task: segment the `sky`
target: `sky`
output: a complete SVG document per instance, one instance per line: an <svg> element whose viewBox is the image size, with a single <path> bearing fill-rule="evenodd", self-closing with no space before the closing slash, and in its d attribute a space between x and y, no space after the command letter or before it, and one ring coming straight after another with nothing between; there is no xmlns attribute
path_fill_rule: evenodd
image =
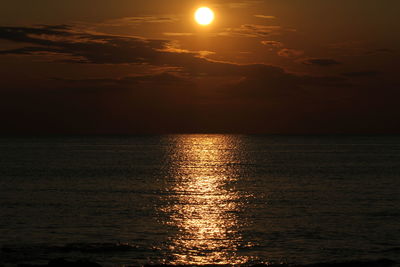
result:
<svg viewBox="0 0 400 267"><path fill-rule="evenodd" d="M277 134L400 133L400 84L398 70L400 59L400 23L398 17L400 1L396 0L148 0L2 0L0 12L0 134L135 134L194 133L242 133ZM207 6L215 12L215 21L209 26L198 25L194 19L194 12L200 6Z"/></svg>

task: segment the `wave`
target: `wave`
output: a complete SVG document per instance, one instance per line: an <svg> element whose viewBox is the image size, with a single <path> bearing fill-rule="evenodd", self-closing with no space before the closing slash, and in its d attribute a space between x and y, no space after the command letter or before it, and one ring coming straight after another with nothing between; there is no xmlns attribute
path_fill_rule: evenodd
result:
<svg viewBox="0 0 400 267"><path fill-rule="evenodd" d="M29 246L3 246L0 250L0 265L7 263L14 263L13 266L24 267L59 267L100 267L103 262L97 263L98 255L107 255L112 263L115 255L124 255L122 259L129 257L133 260L133 255L143 255L148 253L152 254L156 253L157 248L118 242L119 243L71 243L63 245L50 245L40 244ZM400 266L399 262L386 258L381 259L369 260L356 260L339 262L323 262L307 264L273 263L268 263L256 261L251 262L241 265L234 265L242 267L337 267L383 267ZM142 264L147 262L144 257L141 266L148 267L156 267L160 266L165 267L184 266L216 266L214 265L183 265L153 264L159 262L166 262L164 261L151 261L154 263ZM88 257L95 261L91 262L86 260L68 261L80 259L82 257ZM37 259L41 259L46 261L40 261L41 264L48 262L46 265L38 265ZM400 247L394 247L389 250L397 252ZM163 258L164 253L159 253L157 258ZM233 265L219 265L217 266L234 266ZM121 265L120 262L111 265ZM18 263L27 263L25 264L16 264Z"/></svg>
<svg viewBox="0 0 400 267"><path fill-rule="evenodd" d="M319 263L304 265L277 264L264 264L246 265L242 265L248 267L388 267L398 264L394 261L389 259L378 259L380 260L358 261L337 262L325 263ZM55 259L57 260L52 260L46 265L41 265L21 264L17 267L102 267L101 265L95 262L91 262L86 260L73 261L69 261L62 259ZM143 265L143 267L175 267L180 266L184 267L195 266L217 266L215 265L165 265L167 264L157 265L152 264L150 265ZM219 266L234 266L232 265L216 265Z"/></svg>
<svg viewBox="0 0 400 267"><path fill-rule="evenodd" d="M53 247L54 250L57 250L61 252L74 252L95 253L106 253L130 251L135 250L140 250L139 246L135 246L127 243L94 243L90 244L82 243L72 243L74 244L70 244L63 246L57 247Z"/></svg>
<svg viewBox="0 0 400 267"><path fill-rule="evenodd" d="M67 245L59 246L48 246L44 245L30 246L20 246L16 247L12 246L2 247L1 251L4 253L12 253L32 251L57 252L64 252L66 253L71 252L94 253L108 253L130 251L137 251L142 249L138 246L132 245L128 243L72 243Z"/></svg>

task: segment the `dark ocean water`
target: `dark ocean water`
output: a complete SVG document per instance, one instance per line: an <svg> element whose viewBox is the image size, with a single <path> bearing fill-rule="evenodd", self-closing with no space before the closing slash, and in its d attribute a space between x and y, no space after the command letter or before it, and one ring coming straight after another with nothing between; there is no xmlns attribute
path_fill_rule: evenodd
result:
<svg viewBox="0 0 400 267"><path fill-rule="evenodd" d="M73 260L85 258L107 266L122 265L138 265L146 263L197 264L253 263L260 262L311 263L354 260L370 260L384 258L400 261L400 136L252 136L230 135L174 135L168 136L40 138L1 138L0 144L0 265L11 266L21 263L45 263L54 258Z"/></svg>

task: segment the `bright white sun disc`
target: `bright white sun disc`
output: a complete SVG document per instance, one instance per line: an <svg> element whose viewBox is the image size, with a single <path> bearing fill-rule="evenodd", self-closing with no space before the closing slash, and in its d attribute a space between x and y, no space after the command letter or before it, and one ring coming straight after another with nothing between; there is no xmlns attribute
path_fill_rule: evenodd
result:
<svg viewBox="0 0 400 267"><path fill-rule="evenodd" d="M214 13L210 8L206 7L202 7L198 9L197 10L195 13L195 19L198 24L203 25L208 25L212 23L214 19Z"/></svg>

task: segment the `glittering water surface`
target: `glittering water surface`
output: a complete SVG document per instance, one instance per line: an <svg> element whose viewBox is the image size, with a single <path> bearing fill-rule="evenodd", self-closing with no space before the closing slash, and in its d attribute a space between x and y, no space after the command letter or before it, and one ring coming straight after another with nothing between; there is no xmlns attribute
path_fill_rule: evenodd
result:
<svg viewBox="0 0 400 267"><path fill-rule="evenodd" d="M246 262L246 258L237 256L236 253L238 248L243 242L239 228L245 223L239 219L238 213L245 208L246 194L235 189L234 184L239 179L241 162L239 152L241 143L233 138L218 136L186 136L175 140L175 145L168 175L173 178L167 189L170 193L166 200L167 205L161 210L169 217L168 223L178 228L178 232L171 237L171 244L168 250L173 251L173 263L178 264L241 263Z"/></svg>
<svg viewBox="0 0 400 267"><path fill-rule="evenodd" d="M386 258L399 260L400 238L399 220L400 216L400 136L344 136L340 137L205 135L174 135L170 136L34 138L0 138L0 265L12 266L22 262L41 263L60 257L74 259L88 258L107 266L152 263L185 264L233 264L267 262L312 263L318 262Z"/></svg>

